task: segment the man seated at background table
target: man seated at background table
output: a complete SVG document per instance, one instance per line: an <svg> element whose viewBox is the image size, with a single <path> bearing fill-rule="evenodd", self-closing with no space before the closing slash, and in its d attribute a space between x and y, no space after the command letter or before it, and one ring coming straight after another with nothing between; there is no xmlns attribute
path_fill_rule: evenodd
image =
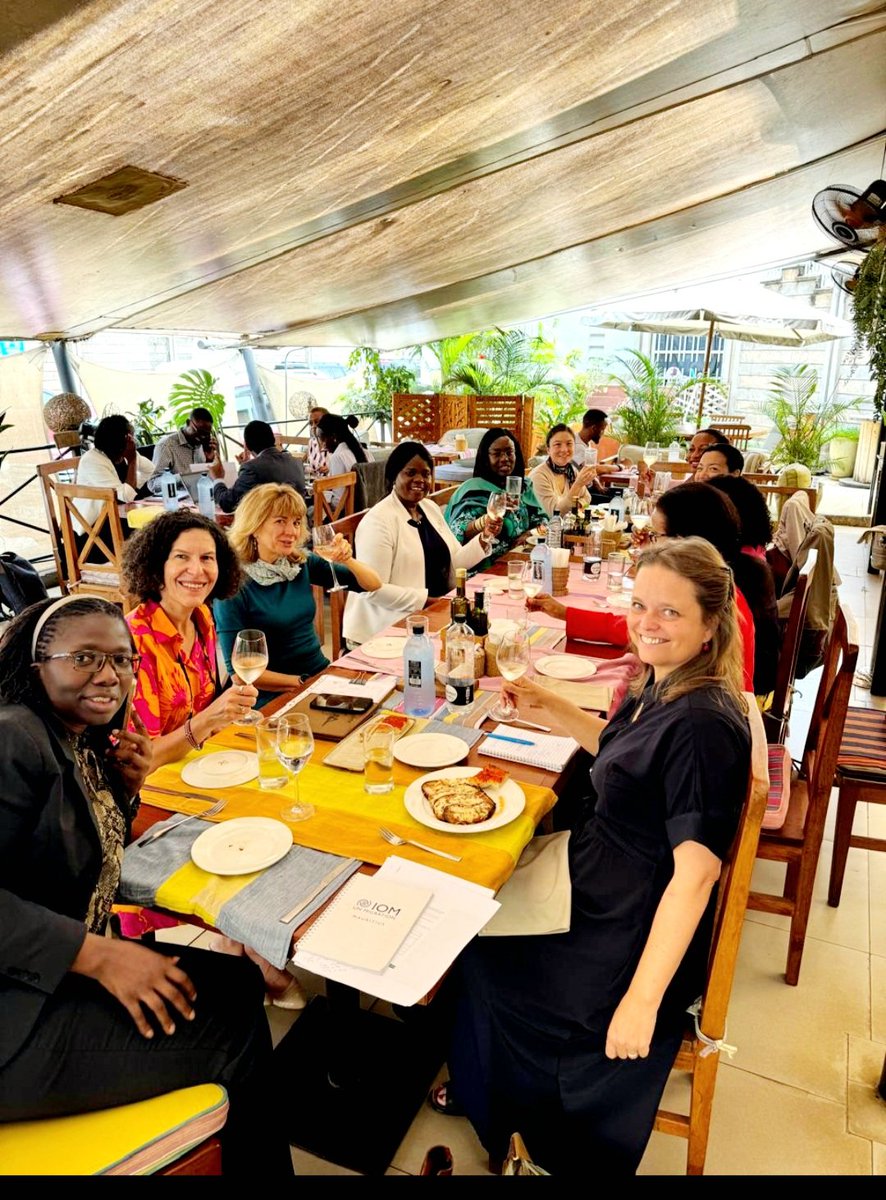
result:
<svg viewBox="0 0 886 1200"><path fill-rule="evenodd" d="M185 425L179 430L162 438L155 448L153 460L153 475L147 484L152 493L160 495L160 476L167 470L180 477L193 499L196 499L196 478L191 469L195 464L208 463L217 458L218 448L213 431L213 416L204 406L193 409Z"/></svg>
<svg viewBox="0 0 886 1200"><path fill-rule="evenodd" d="M577 434L574 462L579 470L585 466L597 467L599 442L608 424L608 415L602 409L588 409L582 418L582 425ZM611 497L611 491L605 487L596 475L587 484L592 503L608 502ZM611 465L614 469L618 467L617 457Z"/></svg>
<svg viewBox="0 0 886 1200"><path fill-rule="evenodd" d="M236 457L241 466L234 484L228 488L224 482L224 464L216 458L209 467L210 475L218 481L214 486L214 502L223 512L230 513L234 511L241 498L254 487L267 483L289 484L305 499L305 477L302 463L285 450L276 446L274 432L269 424L260 420L253 420L246 425L243 432L245 451Z"/></svg>

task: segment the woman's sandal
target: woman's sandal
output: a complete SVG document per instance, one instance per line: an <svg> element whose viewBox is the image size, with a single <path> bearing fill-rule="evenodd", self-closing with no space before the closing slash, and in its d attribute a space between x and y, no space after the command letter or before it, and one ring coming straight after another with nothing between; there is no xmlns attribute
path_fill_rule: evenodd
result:
<svg viewBox="0 0 886 1200"><path fill-rule="evenodd" d="M442 1115L451 1116L465 1116L464 1110L451 1098L449 1081L445 1081L432 1087L429 1092L427 1099L429 1104L434 1110Z"/></svg>

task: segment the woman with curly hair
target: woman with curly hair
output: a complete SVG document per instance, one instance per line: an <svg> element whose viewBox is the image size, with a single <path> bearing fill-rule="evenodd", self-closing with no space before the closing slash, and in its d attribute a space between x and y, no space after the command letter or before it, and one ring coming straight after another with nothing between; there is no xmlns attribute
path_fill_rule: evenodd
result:
<svg viewBox="0 0 886 1200"><path fill-rule="evenodd" d="M209 602L234 595L241 583L241 573L236 555L215 523L189 510L161 514L130 539L124 552L123 569L126 590L141 601L126 618L141 659L133 706L153 741L153 769L182 757L191 749L200 749L205 741L253 707L258 695L256 689L235 679L233 687L221 690L217 659L217 636Z"/></svg>

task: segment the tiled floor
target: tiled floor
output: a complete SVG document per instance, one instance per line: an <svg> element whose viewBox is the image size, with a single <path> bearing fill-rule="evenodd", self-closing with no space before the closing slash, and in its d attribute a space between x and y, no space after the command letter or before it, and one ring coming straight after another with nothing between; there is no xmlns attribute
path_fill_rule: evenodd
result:
<svg viewBox="0 0 886 1200"><path fill-rule="evenodd" d="M886 1175L886 1105L875 1092L886 1052L886 855L851 849L841 904L836 910L826 906L826 881L831 859L831 841L824 842L799 986L791 988L783 982L788 918L754 912L747 915L730 1013L728 1040L739 1048L734 1060L720 1064L705 1173L712 1175ZM394 1157L389 1174L417 1174L427 1148L441 1142L452 1149L456 1175L488 1175L486 1157L466 1119L439 1116L424 1104ZM837 563L842 579L840 595L856 617L860 643L859 670L869 670L881 579L866 573L867 551L857 544L858 528L836 527ZM685 1142L670 1136L654 1133L639 1171L645 1175L679 1175L685 1173ZM795 756L799 754L818 679L817 673L798 683L791 743ZM299 1175L353 1174L294 1148L293 1157ZM859 812L858 825L867 825L873 836L886 837L886 807L873 806L870 813ZM297 1014L268 1010L274 1033L281 1037ZM759 887L782 870L778 865L760 861L754 877ZM675 1077L668 1089L669 1107L678 1108L686 1080ZM857 688L852 702L886 708L886 701ZM323 986L314 976L301 977L311 992ZM826 838L832 837L832 811Z"/></svg>

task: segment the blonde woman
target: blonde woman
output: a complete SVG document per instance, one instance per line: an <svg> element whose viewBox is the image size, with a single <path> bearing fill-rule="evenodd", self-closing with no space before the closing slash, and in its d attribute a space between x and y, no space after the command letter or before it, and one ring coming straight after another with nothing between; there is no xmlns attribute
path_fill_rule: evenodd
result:
<svg viewBox="0 0 886 1200"><path fill-rule="evenodd" d="M314 627L315 607L311 584L329 587L334 583L330 562L304 549L309 536L304 499L290 486L270 483L252 489L240 501L228 536L245 578L240 590L229 599L219 600L213 609L219 642L227 668L232 671L231 656L237 632L244 629L260 629L267 635L269 668L255 681L259 692L257 707L267 703L275 694L292 688L328 665ZM330 559L337 565L336 578L354 592L373 591L382 585L375 570L353 559L350 544L341 536L331 544Z"/></svg>

